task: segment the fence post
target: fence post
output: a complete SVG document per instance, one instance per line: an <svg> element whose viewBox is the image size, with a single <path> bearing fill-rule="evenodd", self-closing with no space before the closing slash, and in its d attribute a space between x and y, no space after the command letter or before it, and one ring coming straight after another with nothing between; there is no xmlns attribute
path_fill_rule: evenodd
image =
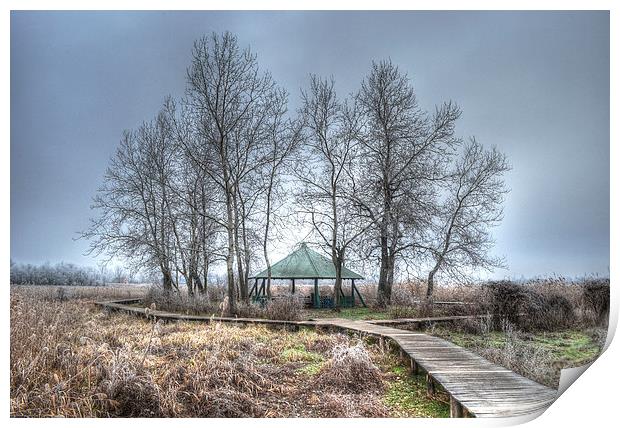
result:
<svg viewBox="0 0 620 428"><path fill-rule="evenodd" d="M432 377L428 372L426 377L427 387L427 394L431 396L435 394L435 386L434 381Z"/></svg>
<svg viewBox="0 0 620 428"><path fill-rule="evenodd" d="M450 417L453 418L460 418L464 417L463 407L462 406L454 397L450 396Z"/></svg>

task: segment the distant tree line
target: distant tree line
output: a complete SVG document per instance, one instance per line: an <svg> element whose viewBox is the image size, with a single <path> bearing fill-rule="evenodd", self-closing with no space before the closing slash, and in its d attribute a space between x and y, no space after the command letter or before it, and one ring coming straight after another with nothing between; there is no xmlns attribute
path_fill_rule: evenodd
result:
<svg viewBox="0 0 620 428"><path fill-rule="evenodd" d="M46 263L38 265L33 264L17 263L11 260L10 269L10 283L16 285L60 285L89 286L104 285L107 283L128 283L137 281L141 282L146 279L143 277L137 277L130 272L118 266L112 268L102 267L97 268L91 267L81 267L71 263L66 263L62 262L55 264Z"/></svg>
<svg viewBox="0 0 620 428"><path fill-rule="evenodd" d="M311 75L297 111L288 111L288 93L276 83L271 74L260 69L255 54L239 46L236 36L228 33L203 37L195 42L186 76L186 96L177 100L168 97L155 118L124 134L106 172L104 182L92 202L97 215L82 236L90 241L90 254L124 257L133 267L158 270L165 290L179 289L179 273L190 295L207 292L209 270L217 263L225 264L229 310L234 313L236 301L248 301L249 274L257 265L266 265L270 276L272 260L268 257L271 243L288 230L308 230L311 239L330 256L336 269L335 304L339 304L342 265L355 258L369 261L378 274L378 304L389 304L397 269L413 269L428 280L427 298L432 299L435 276L444 275L463 280L473 269L502 267L502 260L489 256L493 241L489 230L501 220L503 198L507 191L502 176L510 168L504 155L494 148L486 149L473 138L463 140L454 131L462 110L452 101L442 103L430 114L420 107L410 78L390 61L375 62L357 91L343 98L336 93L334 80Z"/></svg>

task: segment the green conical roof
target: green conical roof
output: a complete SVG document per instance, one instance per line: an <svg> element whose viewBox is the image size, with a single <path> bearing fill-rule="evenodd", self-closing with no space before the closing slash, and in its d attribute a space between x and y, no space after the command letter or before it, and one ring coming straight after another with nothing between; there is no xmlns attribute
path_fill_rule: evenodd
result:
<svg viewBox="0 0 620 428"><path fill-rule="evenodd" d="M276 279L335 279L336 275L335 267L331 260L308 247L305 243L302 243L300 248L290 254L285 258L272 265L271 270L271 278ZM342 267L342 279L363 279L362 276L344 267ZM258 274L253 276L253 278L267 278L268 274L266 269Z"/></svg>

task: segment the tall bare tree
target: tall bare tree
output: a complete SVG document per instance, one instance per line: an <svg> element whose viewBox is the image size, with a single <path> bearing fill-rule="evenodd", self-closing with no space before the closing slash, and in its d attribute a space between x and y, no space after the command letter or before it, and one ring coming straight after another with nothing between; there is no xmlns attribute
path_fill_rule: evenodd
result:
<svg viewBox="0 0 620 428"><path fill-rule="evenodd" d="M171 131L174 147L175 156L173 163L176 174L175 180L171 183L170 192L175 200L171 207L171 214L174 218L174 229L182 269L191 295L194 285L200 294L207 294L209 267L222 258L221 234L226 225L223 213L221 192L217 190L203 161L203 156L209 156L209 146L203 143L196 125L196 115L184 104L179 110L175 101L169 97L164 104L165 119ZM188 260L184 268L184 260Z"/></svg>
<svg viewBox="0 0 620 428"><path fill-rule="evenodd" d="M310 81L310 89L306 92L302 92L302 103L301 114L306 132L307 157L303 159L303 165L299 170L297 176L302 186L299 195L300 211L308 217L321 245L328 250L335 268L336 276L334 291L334 305L339 308L342 285L342 271L347 251L354 242L363 234L367 227L351 200L350 192L354 189L352 182L355 177L351 173L356 153L356 145L350 128L353 114L337 97L333 80L323 80L312 74Z"/></svg>
<svg viewBox="0 0 620 428"><path fill-rule="evenodd" d="M268 247L273 229L277 224L280 218L279 214L285 198L283 187L283 180L292 165L293 157L298 151L301 140L301 127L299 122L286 119L287 103L287 94L281 90L271 104L273 109L270 122L268 144L266 144L264 156L265 160L261 175L261 182L263 205L263 222L262 245L263 255L267 269L267 277L266 288L268 297L271 297L271 277L272 273Z"/></svg>
<svg viewBox="0 0 620 428"><path fill-rule="evenodd" d="M227 248L226 261L229 307L233 312L236 298L235 276L234 272L235 252L239 250L239 227L242 221L235 214L239 212L239 189L245 179L249 179L249 171L255 168L260 161L255 156L262 143L270 107L269 100L276 87L271 75L259 71L256 56L247 49L240 49L236 37L228 32L220 36L213 34L196 41L192 54L192 63L187 72L188 87L187 91L189 107L194 113L200 142L207 146L194 155L195 159L200 164L223 195L226 215ZM247 299L247 288L239 256L237 263L241 297Z"/></svg>
<svg viewBox="0 0 620 428"><path fill-rule="evenodd" d="M174 254L174 244L171 235L172 220L168 208L170 194L169 189L173 174L171 161L174 155L171 149L169 130L161 112L154 121L143 123L137 131L126 131L123 135L120 145L105 174L104 183L97 192L92 205L99 213L99 217L91 219L90 227L81 235L90 240L89 253L101 254L105 252L111 257L125 257L137 266L142 265L156 267L162 272L164 289L168 290L178 286L173 280Z"/></svg>
<svg viewBox="0 0 620 428"><path fill-rule="evenodd" d="M473 138L464 148L462 158L456 162L444 185L446 196L435 222L435 231L430 250L433 263L428 275L426 299L432 300L435 275L441 271L458 278L469 268L490 268L503 266L502 260L489 254L493 241L490 231L491 227L497 225L502 218L502 203L507 190L502 177L510 168L505 156L495 148L487 150Z"/></svg>
<svg viewBox="0 0 620 428"><path fill-rule="evenodd" d="M368 245L368 254L379 253L380 267L378 290L378 305L389 304L397 257L405 251L410 251L419 244L414 238L423 227L423 222L430 217L433 195L432 185L444 176L444 170L459 139L454 136L454 126L461 113L458 107L449 101L438 107L433 115L429 115L419 107L414 90L407 76L389 61L373 62L371 71L362 84L356 96L362 126L358 136L361 147L360 161L365 172L356 194L360 196L356 202L373 224L375 237Z"/></svg>

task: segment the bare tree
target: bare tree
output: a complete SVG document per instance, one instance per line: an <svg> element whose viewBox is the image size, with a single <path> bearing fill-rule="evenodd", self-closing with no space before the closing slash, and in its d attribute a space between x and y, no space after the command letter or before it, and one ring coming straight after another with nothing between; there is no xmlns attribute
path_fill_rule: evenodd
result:
<svg viewBox="0 0 620 428"><path fill-rule="evenodd" d="M229 33L224 33L221 37L215 34L201 39L194 44L192 63L187 72L188 86L187 91L189 108L193 111L197 134L203 147L198 151L191 151L193 158L204 170L223 195L225 210L225 229L227 233L227 251L226 258L229 306L230 311L234 312L236 296L234 267L235 255L239 256L239 228L242 223L239 217L240 202L240 187L245 180L249 179L250 171L258 167L261 161L256 155L262 143L270 108L269 101L276 85L268 73L260 73L255 55L247 49L240 50L236 37ZM245 299L248 293L241 258L237 257L241 297Z"/></svg>
<svg viewBox="0 0 620 428"><path fill-rule="evenodd" d="M209 152L203 149L210 147L204 144L195 124L196 116L189 108L182 108L178 112L176 102L169 98L165 102L165 116L173 136L174 150L177 155L173 161L176 178L171 184L170 192L175 199L169 214L174 218L174 229L176 242L179 252L180 263L177 264L185 277L190 295L192 295L194 287L202 294L207 294L209 267L222 258L221 234L226 225L221 207L223 205L221 196L202 160L202 156L208 156Z"/></svg>
<svg viewBox="0 0 620 428"><path fill-rule="evenodd" d="M453 170L444 184L447 195L437 217L435 237L430 248L433 263L428 276L426 297L431 301L433 296L434 276L442 270L453 277L460 277L467 268L490 268L503 266L502 260L488 254L493 242L489 229L502 219L502 203L507 190L502 177L510 168L505 156L495 148L486 150L473 138L465 147L462 157L455 165Z"/></svg>
<svg viewBox="0 0 620 428"><path fill-rule="evenodd" d="M287 94L281 90L271 104L273 109L271 115L269 131L269 142L265 147L264 157L266 161L261 174L261 187L263 191L263 222L262 245L263 255L267 269L267 279L266 288L268 297L271 297L271 262L269 256L268 247L272 230L276 225L279 218L279 213L284 197L282 186L282 179L286 172L290 168L293 155L297 152L301 138L301 128L300 124L285 118L287 101Z"/></svg>
<svg viewBox="0 0 620 428"><path fill-rule="evenodd" d="M321 245L328 250L335 268L336 276L334 291L334 305L339 308L342 283L342 271L347 251L350 247L366 230L363 219L351 202L354 176L351 172L356 152L355 142L350 130L352 113L337 98L333 80L322 80L316 76L311 75L309 91L302 93L302 103L301 114L306 132L307 154L297 175L302 187L299 195L300 211L308 217Z"/></svg>
<svg viewBox="0 0 620 428"><path fill-rule="evenodd" d="M123 135L120 145L106 172L103 184L94 198L92 208L98 211L99 216L91 219L90 227L80 235L90 240L89 254L99 254L106 253L111 257L125 257L136 266L156 267L162 272L164 289L169 290L177 286L173 278L173 243L170 232L172 222L168 211L170 181L172 177L171 162L173 155L170 142L170 136L161 114L152 122L146 122L136 131L126 131Z"/></svg>
<svg viewBox="0 0 620 428"><path fill-rule="evenodd" d="M371 72L363 82L356 99L360 114L361 130L358 134L361 150L360 161L363 165L364 175L355 194L359 196L356 202L373 224L374 238L367 245L368 255L379 252L380 268L378 291L378 305L389 304L397 257L406 251L410 252L419 245L415 238L424 227L424 223L430 216L433 203L433 184L444 176L444 170L451 157L454 147L459 141L454 135L454 125L461 112L452 102L445 103L430 116L419 107L414 90L407 76L388 60L373 64Z"/></svg>

